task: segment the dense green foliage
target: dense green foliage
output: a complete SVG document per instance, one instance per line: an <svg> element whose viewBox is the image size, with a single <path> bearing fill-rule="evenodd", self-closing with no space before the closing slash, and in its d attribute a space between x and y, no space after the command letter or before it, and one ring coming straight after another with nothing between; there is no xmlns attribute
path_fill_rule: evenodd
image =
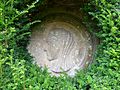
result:
<svg viewBox="0 0 120 90"><path fill-rule="evenodd" d="M74 78L68 77L70 76L65 75L58 77L50 76L50 75L45 68L45 70L41 69L36 65L32 63L32 58L29 54L26 49L26 41L28 41L28 38L31 33L30 30L30 25L40 21L36 21L32 22L31 21L28 16L29 16L29 12L35 8L36 3L40 4L42 2L35 2L31 4L29 1L30 6L25 5L25 6L21 8L19 6L23 3L20 3L25 1L23 0L0 0L0 90L90 90L88 89L95 90L119 90L120 88L120 34L120 4L119 0L93 0L88 4L87 11L90 15L89 17L93 18L93 22L97 23L97 28L99 32L96 35L100 38L101 42L96 54L95 61L86 71L78 71L78 72ZM95 29L91 26L89 26L89 29ZM27 0L26 0L25 4L27 4Z"/></svg>

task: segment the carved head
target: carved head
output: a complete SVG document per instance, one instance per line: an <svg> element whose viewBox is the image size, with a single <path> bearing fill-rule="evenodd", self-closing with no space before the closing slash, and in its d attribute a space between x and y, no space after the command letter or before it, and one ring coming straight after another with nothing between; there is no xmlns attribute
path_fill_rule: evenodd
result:
<svg viewBox="0 0 120 90"><path fill-rule="evenodd" d="M60 59L60 57L63 61L66 57L67 54L68 56L71 50L74 46L74 40L72 35L69 31L65 30L62 28L56 28L52 30L51 30L48 35L46 39L47 46L46 49L48 60L52 61L50 60ZM61 58L62 55L63 58Z"/></svg>

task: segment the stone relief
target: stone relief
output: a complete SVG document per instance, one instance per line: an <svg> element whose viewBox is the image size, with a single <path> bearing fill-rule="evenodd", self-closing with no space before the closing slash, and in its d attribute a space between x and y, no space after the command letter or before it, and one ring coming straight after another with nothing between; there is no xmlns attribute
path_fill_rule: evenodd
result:
<svg viewBox="0 0 120 90"><path fill-rule="evenodd" d="M46 66L50 72L54 75L58 76L63 72L65 72L71 76L72 76L75 74L76 70L81 69L85 66L85 64L89 63L90 59L91 59L92 49L91 41L89 33L85 31L82 29L76 27L71 24L64 22L52 22L50 23L44 24L40 26L35 27L33 30L31 38L30 43L28 46L28 50L32 55L37 63L39 65L42 67Z"/></svg>

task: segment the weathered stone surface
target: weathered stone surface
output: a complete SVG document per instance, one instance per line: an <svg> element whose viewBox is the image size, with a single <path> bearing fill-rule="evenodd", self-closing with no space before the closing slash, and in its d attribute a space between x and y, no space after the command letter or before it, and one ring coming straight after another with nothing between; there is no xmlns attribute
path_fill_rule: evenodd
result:
<svg viewBox="0 0 120 90"><path fill-rule="evenodd" d="M84 29L86 28L80 28L79 26L77 27L67 22L58 21L54 21L52 22L44 23L44 24L34 27L32 31L32 35L30 40L30 44L28 46L28 51L31 53L38 65L43 66L41 67L47 66L50 72L54 75L58 76L60 73L65 72L71 76L72 76L75 74L76 70L81 69L84 67L90 62L92 53L92 48L93 50L91 38L89 33L85 30Z"/></svg>

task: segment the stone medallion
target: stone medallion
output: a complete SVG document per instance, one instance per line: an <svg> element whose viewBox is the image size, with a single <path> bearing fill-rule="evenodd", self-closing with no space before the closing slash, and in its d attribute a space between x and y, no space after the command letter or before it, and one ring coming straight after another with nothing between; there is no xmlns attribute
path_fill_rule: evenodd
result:
<svg viewBox="0 0 120 90"><path fill-rule="evenodd" d="M59 76L61 73L66 72L68 75L73 76L75 75L76 70L82 69L83 68L90 62L92 53L93 52L92 41L90 35L85 29L84 27L82 28L81 28L78 26L76 26L68 22L60 21L51 21L53 22L49 22L35 26L32 31L32 35L30 41L30 43L27 48L28 48L28 50L34 58L36 62L40 67L45 67L45 65L52 74L53 75Z"/></svg>

